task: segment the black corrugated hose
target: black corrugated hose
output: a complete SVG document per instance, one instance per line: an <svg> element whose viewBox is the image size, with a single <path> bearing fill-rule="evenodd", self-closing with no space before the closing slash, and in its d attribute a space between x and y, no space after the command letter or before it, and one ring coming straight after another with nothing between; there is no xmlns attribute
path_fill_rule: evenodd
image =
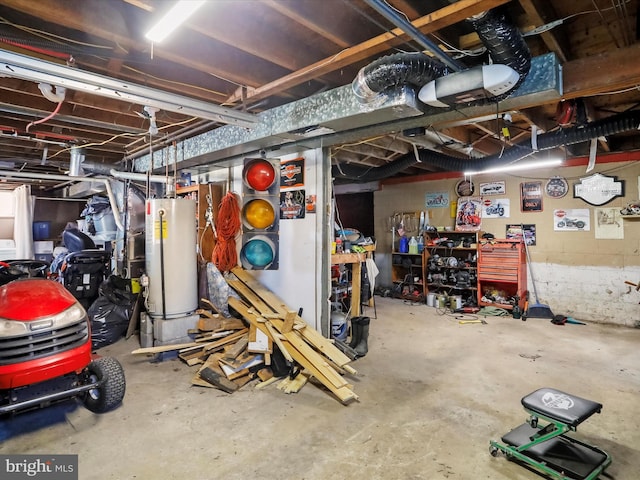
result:
<svg viewBox="0 0 640 480"><path fill-rule="evenodd" d="M392 163L375 169L369 169L353 165L341 165L339 169L334 165L332 174L336 178L345 178L361 182L375 181L390 177L417 163L424 163L438 168L442 171L463 171L471 167L478 170L511 164L521 160L535 153L531 145L531 140L527 139L520 142L511 147L506 149L502 153L472 160L459 158L428 150L419 150L419 160L415 157L414 153L408 153ZM542 151L562 146L584 142L592 139L638 129L640 125L640 110L634 110L615 115L608 118L588 123L583 126L578 126L547 133L537 136L537 148Z"/></svg>

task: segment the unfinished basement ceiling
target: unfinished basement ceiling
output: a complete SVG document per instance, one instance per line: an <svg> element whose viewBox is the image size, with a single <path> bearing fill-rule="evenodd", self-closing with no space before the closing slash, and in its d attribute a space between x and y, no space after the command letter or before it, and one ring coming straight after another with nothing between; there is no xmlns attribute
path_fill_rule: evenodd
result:
<svg viewBox="0 0 640 480"><path fill-rule="evenodd" d="M358 0L212 0L162 44L152 46L143 35L171 3L166 1L132 0L5 0L0 5L0 51L23 55L132 84L205 103L219 109L236 111L247 118L305 98L351 84L361 68L386 55L425 49L370 5L377 2ZM502 118L472 118L459 123L434 122L424 114L424 135L409 137L399 129L369 134L365 128L348 142L332 146L332 159L335 165L360 166L374 171L414 152L414 146L465 159L471 164L530 137L533 126L540 132L548 132L615 115L640 106L640 72L637 21L638 1L576 0L569 2L546 2L538 0L463 0L459 1L389 0L385 2L416 25L422 35L464 69L489 62L476 35L465 17L498 7L505 8L510 19L524 35L533 59L552 52L563 66L565 100L575 102L574 117L568 108L558 114L558 99L546 99L512 111L495 104L495 113L509 112L513 121L506 126ZM86 161L130 171L133 159L177 141L226 126L227 121L162 109L156 115L159 134L149 137L150 118L142 103L97 95L90 90L68 89L56 114L43 123L32 124L49 116L58 106L54 88L48 100L36 82L14 77L5 69L0 77L0 169L17 169L29 172L62 174L68 170L71 146L83 146ZM628 132L599 139L598 152L623 152L639 148L638 136ZM398 177L439 171L440 167L421 162L392 173ZM565 148L565 156L586 155L589 144L583 143ZM61 182L38 181L39 189L50 190ZM0 186L11 187L13 183L0 181ZM509 137L502 135L508 125Z"/></svg>

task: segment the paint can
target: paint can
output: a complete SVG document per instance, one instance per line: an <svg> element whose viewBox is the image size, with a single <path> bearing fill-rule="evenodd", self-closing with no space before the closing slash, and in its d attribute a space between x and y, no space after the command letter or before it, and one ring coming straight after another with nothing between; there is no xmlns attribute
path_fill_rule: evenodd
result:
<svg viewBox="0 0 640 480"><path fill-rule="evenodd" d="M448 302L448 298L447 295L441 294L442 295L437 295L437 298L435 306L437 308L446 308Z"/></svg>
<svg viewBox="0 0 640 480"><path fill-rule="evenodd" d="M427 306L433 307L437 306L435 305L436 301L436 294L432 292L429 292L427 295Z"/></svg>

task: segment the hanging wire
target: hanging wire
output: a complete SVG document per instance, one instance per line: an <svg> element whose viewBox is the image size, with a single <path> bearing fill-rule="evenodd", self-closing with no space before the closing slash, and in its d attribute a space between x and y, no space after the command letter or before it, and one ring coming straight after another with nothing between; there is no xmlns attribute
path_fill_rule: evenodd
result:
<svg viewBox="0 0 640 480"><path fill-rule="evenodd" d="M55 116L59 111L64 101L60 101L55 109L51 114L44 118L30 123L26 126L26 132L29 132L30 127L43 123L49 120Z"/></svg>

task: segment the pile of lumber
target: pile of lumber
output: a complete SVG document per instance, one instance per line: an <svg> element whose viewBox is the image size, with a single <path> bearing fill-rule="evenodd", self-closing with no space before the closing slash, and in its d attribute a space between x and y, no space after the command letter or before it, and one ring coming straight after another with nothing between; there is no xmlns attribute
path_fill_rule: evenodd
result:
<svg viewBox="0 0 640 480"><path fill-rule="evenodd" d="M218 388L231 394L257 377L262 381L255 388L263 388L272 383L278 382L278 388L287 393L298 392L312 376L345 405L359 398L345 378L345 374L356 375L357 371L348 364L352 361L329 340L304 322L295 311L290 310L276 295L261 284L247 271L236 267L227 278L228 285L238 294L229 296L228 302L231 311L236 313L241 318L224 318L215 312L215 307L205 300L212 310L202 309L198 311L201 317L196 331L188 332L194 336L193 343L136 349L133 353L148 354L177 350L179 358L191 366L197 367L197 371L192 380L193 385ZM283 373L282 362L276 360L284 358L287 371Z"/></svg>

